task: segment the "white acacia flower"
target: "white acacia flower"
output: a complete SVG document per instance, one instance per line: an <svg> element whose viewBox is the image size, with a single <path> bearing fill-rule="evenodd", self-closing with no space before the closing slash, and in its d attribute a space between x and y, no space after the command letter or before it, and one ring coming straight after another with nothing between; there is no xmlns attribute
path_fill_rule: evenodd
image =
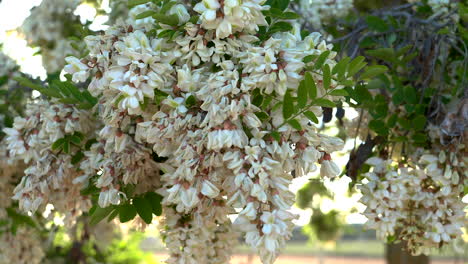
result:
<svg viewBox="0 0 468 264"><path fill-rule="evenodd" d="M173 14L177 15L179 22L179 24L183 24L187 22L190 18L190 15L184 5L180 4L175 4L177 5L172 6L170 10L169 9L169 14Z"/></svg>
<svg viewBox="0 0 468 264"><path fill-rule="evenodd" d="M191 188L187 189L182 188L180 191L180 199L183 205L185 206L186 210L193 208L198 202L199 201L197 189L190 187Z"/></svg>
<svg viewBox="0 0 468 264"><path fill-rule="evenodd" d="M220 191L214 184L207 180L206 180L204 181L203 182L201 192L202 194L208 197L213 198L217 197L219 195Z"/></svg>
<svg viewBox="0 0 468 264"><path fill-rule="evenodd" d="M68 64L64 67L64 71L70 74L72 74L72 80L75 82L85 82L89 75L89 67L85 64L81 62L78 58L74 57L66 57L65 60Z"/></svg>
<svg viewBox="0 0 468 264"><path fill-rule="evenodd" d="M104 208L110 205L110 204L117 205L120 203L119 191L116 189L112 187L105 191L101 191L101 192L99 196L98 203L101 208Z"/></svg>
<svg viewBox="0 0 468 264"><path fill-rule="evenodd" d="M210 22L214 21L216 18L216 13L217 9L221 7L221 6L217 0L203 0L195 5L193 10L201 14L201 19Z"/></svg>
<svg viewBox="0 0 468 264"><path fill-rule="evenodd" d="M129 86L130 85L124 85L126 86L119 87L119 89L122 93L123 98L119 103L119 107L122 109L134 109L139 108L140 100L140 96L139 98L137 89Z"/></svg>
<svg viewBox="0 0 468 264"><path fill-rule="evenodd" d="M332 161L327 160L323 160L321 164L320 173L321 176L333 178L339 175L340 174L340 170L338 166Z"/></svg>
<svg viewBox="0 0 468 264"><path fill-rule="evenodd" d="M177 113L182 114L186 113L188 110L184 104L183 104L185 101L185 99L181 97L177 97L173 99L169 97L163 101L163 104L170 106L172 108L176 109Z"/></svg>
<svg viewBox="0 0 468 264"><path fill-rule="evenodd" d="M253 202L249 202L243 210L239 213L239 217L244 217L250 220L254 220L257 216L257 212L255 203Z"/></svg>

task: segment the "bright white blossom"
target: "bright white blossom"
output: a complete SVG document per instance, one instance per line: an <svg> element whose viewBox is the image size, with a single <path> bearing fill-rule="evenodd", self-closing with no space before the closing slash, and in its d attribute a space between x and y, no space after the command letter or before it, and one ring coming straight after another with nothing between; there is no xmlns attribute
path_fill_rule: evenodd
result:
<svg viewBox="0 0 468 264"><path fill-rule="evenodd" d="M366 174L366 181L360 188L363 194L361 202L367 206L364 214L368 219L367 226L377 231L377 236L384 240L387 236L395 235L400 239L406 240L409 248L413 254L429 253L430 249L439 247L450 242L461 235L461 228L465 226L466 218L464 210L466 206L462 201L464 181L468 175L466 158L462 153L464 145L460 144L454 147L458 151L452 152L436 148L427 152L421 149L417 150L407 165L396 164L391 160L385 160L375 157L371 158L366 162L374 169Z"/></svg>
<svg viewBox="0 0 468 264"><path fill-rule="evenodd" d="M25 175L15 189L13 199L19 200L19 205L22 210L35 212L41 206L49 202L54 204L54 207L72 217L79 215L79 211L89 209L89 200L80 195L81 184L74 184L76 178L82 174L71 161L73 155L65 153L52 150L52 144L66 135L72 135L76 133L86 135L95 129L95 124L87 111L77 109L73 106L61 104L51 104L47 102L39 101L27 106L25 113L26 118L16 117L13 128L4 128L6 136L4 140L7 145L11 162L20 161L26 163ZM75 147L70 144L69 149L73 152Z"/></svg>
<svg viewBox="0 0 468 264"><path fill-rule="evenodd" d="M195 10L201 14L201 28L189 22L185 25L186 33L178 36L172 41L163 38L147 37L145 27L111 26L103 36L87 36L90 53L86 70L78 59L68 58L73 73L99 68L88 89L100 99L99 115L104 124L99 134L99 142L93 145L85 154L87 158L82 164L83 171L102 171L96 185L101 188L100 205L118 204L122 198L118 191L120 184L134 183L143 191L157 190L163 197L166 223L168 227L166 243L171 253L170 263L226 263L226 257L219 262L206 260L213 248L226 248L233 242L217 240L211 247L212 232L227 240L235 232L227 215L240 211L240 215L258 223L260 229L270 230L270 224L274 224L268 236L263 232L252 233L244 232L247 243L258 249L265 263L272 263L287 239L291 235L293 215L287 212L294 202L294 195L288 190L293 170L301 171L300 176L316 170L321 162L323 175L332 177L339 174L339 169L330 159L330 154L343 146L342 140L319 134L304 116L299 119L306 129L298 132L288 125L279 127L284 141L279 142L267 135L269 130L283 122L281 111L271 110L272 122L262 122L255 113L260 109L252 104L251 92L256 89L281 98L288 87L295 91L303 77L302 72L306 64L301 61L306 55L319 54L332 48L320 39L320 35L314 34L305 38L289 33L277 33L260 46L254 44L256 39L253 35L233 36L235 32L252 33L265 22L261 11L267 9L258 2L219 2L215 0L197 3ZM136 147L146 154L131 159L147 165L137 171L130 167L116 166L116 162ZM156 163L148 155L154 151L154 155L167 158L166 162ZM185 12L181 5L173 12L185 21ZM332 67L337 63L333 60L336 53L331 52L326 62ZM318 94L324 95L325 91L318 81ZM313 73L316 80L322 80L321 73ZM252 136L246 134L245 128L251 130ZM212 66L220 67L218 71L212 71ZM320 108L313 110L320 116ZM205 225L214 227L204 231ZM219 228L227 233L216 233ZM222 17L217 17L219 12L225 13ZM272 214L268 221L264 215ZM228 257L230 250L223 254Z"/></svg>

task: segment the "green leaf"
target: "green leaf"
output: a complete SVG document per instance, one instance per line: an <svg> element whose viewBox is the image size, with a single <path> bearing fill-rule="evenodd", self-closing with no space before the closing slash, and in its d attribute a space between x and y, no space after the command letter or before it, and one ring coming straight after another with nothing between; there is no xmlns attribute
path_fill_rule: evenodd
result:
<svg viewBox="0 0 468 264"><path fill-rule="evenodd" d="M65 153L69 154L70 152L70 142L67 140L65 140L63 144L63 148L62 146L64 153Z"/></svg>
<svg viewBox="0 0 468 264"><path fill-rule="evenodd" d="M81 139L80 137L76 135L74 135L70 136L70 138L71 143L72 143L76 145L80 145L81 143Z"/></svg>
<svg viewBox="0 0 468 264"><path fill-rule="evenodd" d="M145 96L144 96L142 104L140 101L140 106L143 111L145 111L147 109L149 102L149 98Z"/></svg>
<svg viewBox="0 0 468 264"><path fill-rule="evenodd" d="M416 143L421 144L425 143L428 139L428 136L425 134L421 133L417 133L412 136L412 140Z"/></svg>
<svg viewBox="0 0 468 264"><path fill-rule="evenodd" d="M149 17L155 14L155 11L150 10L146 10L148 11L145 11L139 14L134 18L138 19L142 19L148 17Z"/></svg>
<svg viewBox="0 0 468 264"><path fill-rule="evenodd" d="M59 99L58 101L64 104L76 104L80 102L78 101L74 98L61 98L63 99Z"/></svg>
<svg viewBox="0 0 468 264"><path fill-rule="evenodd" d="M22 214L17 212L15 209L11 208L6 208L7 213L10 218L18 225L26 225L35 228L37 228L37 226L35 222L33 221L31 217Z"/></svg>
<svg viewBox="0 0 468 264"><path fill-rule="evenodd" d="M300 18L300 16L294 12L283 12L281 9L277 8L270 8L270 10L264 11L263 12L265 15L270 16L273 18L279 19L283 19L287 20L296 19Z"/></svg>
<svg viewBox="0 0 468 264"><path fill-rule="evenodd" d="M418 102L417 93L415 88L411 86L405 86L403 90L404 97L406 102L411 104L415 104Z"/></svg>
<svg viewBox="0 0 468 264"><path fill-rule="evenodd" d="M122 224L131 220L136 216L137 212L134 206L133 206L129 204L126 204L119 206L119 219Z"/></svg>
<svg viewBox="0 0 468 264"><path fill-rule="evenodd" d="M388 71L388 69L386 66L380 65L374 65L376 66L372 66L368 67L360 77L362 79L371 79L375 77Z"/></svg>
<svg viewBox="0 0 468 264"><path fill-rule="evenodd" d="M290 20L294 19L299 19L300 17L301 16L294 12L285 12L279 17L277 18L282 19Z"/></svg>
<svg viewBox="0 0 468 264"><path fill-rule="evenodd" d="M369 121L369 128L377 133L377 134L382 135L387 135L389 131L384 122L380 120L374 120L376 119Z"/></svg>
<svg viewBox="0 0 468 264"><path fill-rule="evenodd" d="M398 50L395 55L397 58L403 55L409 51L413 46L411 45L407 45L403 47Z"/></svg>
<svg viewBox="0 0 468 264"><path fill-rule="evenodd" d="M78 132L74 132L73 136L75 136L79 138L81 142L84 138L84 135L80 132L76 131Z"/></svg>
<svg viewBox="0 0 468 264"><path fill-rule="evenodd" d="M413 126L415 130L423 130L425 128L426 122L426 117L423 115L417 115L412 121Z"/></svg>
<svg viewBox="0 0 468 264"><path fill-rule="evenodd" d="M304 113L304 114L308 119L317 124L319 123L319 121L315 114L311 111L307 111L305 112Z"/></svg>
<svg viewBox="0 0 468 264"><path fill-rule="evenodd" d="M365 20L369 27L369 29L380 32L384 32L388 30L389 27L388 26L386 22L382 19L376 16L367 16Z"/></svg>
<svg viewBox="0 0 468 264"><path fill-rule="evenodd" d="M379 59L391 62L395 61L396 58L394 50L391 48L378 48L380 49L370 50L369 50L365 52L366 54L374 57Z"/></svg>
<svg viewBox="0 0 468 264"><path fill-rule="evenodd" d="M399 88L393 93L392 100L395 105L399 105L404 102L405 98L404 92L402 88Z"/></svg>
<svg viewBox="0 0 468 264"><path fill-rule="evenodd" d="M0 86L1 86L7 83L9 79L9 76L7 75L3 75L5 76L0 77ZM4 91L3 89L2 91Z"/></svg>
<svg viewBox="0 0 468 264"><path fill-rule="evenodd" d="M317 59L314 66L315 69L319 69L322 68L323 65L327 59L330 54L330 51L328 50L324 52L320 54L320 55Z"/></svg>
<svg viewBox="0 0 468 264"><path fill-rule="evenodd" d="M323 68L323 83L324 89L329 89L331 84L331 75L330 68L328 64L325 64Z"/></svg>
<svg viewBox="0 0 468 264"><path fill-rule="evenodd" d="M344 89L334 89L336 90L332 90L329 94L333 96L348 96L348 92Z"/></svg>
<svg viewBox="0 0 468 264"><path fill-rule="evenodd" d="M390 116L387 121L387 125L389 128L393 128L396 124L398 117L398 115L396 114L394 114Z"/></svg>
<svg viewBox="0 0 468 264"><path fill-rule="evenodd" d="M195 105L196 105L197 101L195 97L192 95L191 95L186 99L185 103L188 108L190 108Z"/></svg>
<svg viewBox="0 0 468 264"><path fill-rule="evenodd" d="M259 94L253 95L252 104L258 107L260 107L261 106L263 101L263 97L262 95L258 93Z"/></svg>
<svg viewBox="0 0 468 264"><path fill-rule="evenodd" d="M364 63L365 57L361 56L358 56L350 62L348 68L347 72L347 77L351 77L355 75L357 73L364 67L368 64L365 61Z"/></svg>
<svg viewBox="0 0 468 264"><path fill-rule="evenodd" d="M308 89L309 93L310 100L311 99L315 99L317 95L317 88L314 80L310 72L306 72L305 75L305 84Z"/></svg>
<svg viewBox="0 0 468 264"><path fill-rule="evenodd" d="M80 190L80 194L84 196L92 195L94 194L98 194L100 191L99 187L98 189L94 184L87 184L89 185L85 188ZM92 216L93 208L95 209L95 207L94 207L90 209L90 213Z"/></svg>
<svg viewBox="0 0 468 264"><path fill-rule="evenodd" d="M292 119L288 121L288 124L292 126L295 129L299 131L303 130L302 129L302 127L299 122L295 119Z"/></svg>
<svg viewBox="0 0 468 264"><path fill-rule="evenodd" d="M101 207L97 205L91 215L90 223L91 225L95 225L105 218L111 213L114 208L111 206L105 208L101 208Z"/></svg>
<svg viewBox="0 0 468 264"><path fill-rule="evenodd" d="M149 200L145 199L145 198L140 196L133 199L133 204L138 214L143 220L145 223L150 224L152 221L152 206Z"/></svg>
<svg viewBox="0 0 468 264"><path fill-rule="evenodd" d="M117 207L113 207L113 210L107 218L107 222L113 221L112 220L119 215L119 211Z"/></svg>
<svg viewBox="0 0 468 264"><path fill-rule="evenodd" d="M280 142L281 140L281 135L280 133L276 131L272 131L270 134L272 138L273 137L277 142Z"/></svg>
<svg viewBox="0 0 468 264"><path fill-rule="evenodd" d="M85 98L84 97L80 91L72 82L66 81L67 82L63 82L59 83L59 87L63 87L63 89L68 89L71 93L73 96L75 98L81 102L84 102L85 100Z"/></svg>
<svg viewBox="0 0 468 264"><path fill-rule="evenodd" d="M393 235L388 235L387 238L387 243L390 244L394 242L395 240L396 242L396 238L397 238L395 234Z"/></svg>
<svg viewBox="0 0 468 264"><path fill-rule="evenodd" d="M285 120L292 116L294 113L294 101L292 96L291 95L289 90L287 90L284 96L283 103L283 108L282 110L283 116Z"/></svg>
<svg viewBox="0 0 468 264"><path fill-rule="evenodd" d="M193 24L197 24L198 20L199 20L199 16L195 15L196 16L191 16L188 22L189 22Z"/></svg>
<svg viewBox="0 0 468 264"><path fill-rule="evenodd" d="M272 8L276 8L282 11L284 11L288 6L290 1L288 0L270 0L266 1L265 5L268 5L272 7Z"/></svg>
<svg viewBox="0 0 468 264"><path fill-rule="evenodd" d="M157 36L159 38L169 38L174 32L174 30L170 29L166 29L168 30L164 30L160 32Z"/></svg>
<svg viewBox="0 0 468 264"><path fill-rule="evenodd" d="M271 25L268 31L268 35L269 33L270 35L277 32L286 32L292 30L293 27L292 26L289 22L281 21L280 21Z"/></svg>
<svg viewBox="0 0 468 264"><path fill-rule="evenodd" d="M380 79L376 78L368 82L366 86L367 89L375 89L386 88L386 84Z"/></svg>
<svg viewBox="0 0 468 264"><path fill-rule="evenodd" d="M165 24L171 26L177 26L179 22L178 16L174 14L170 15L160 14L162 13L158 13L153 15L153 18L159 23Z"/></svg>
<svg viewBox="0 0 468 264"><path fill-rule="evenodd" d="M177 1L167 1L167 3L166 1L160 10L160 13L164 14L170 11L170 10L173 6L177 4Z"/></svg>
<svg viewBox="0 0 468 264"><path fill-rule="evenodd" d="M52 147L51 145L52 150L58 150L60 147L61 149L65 141L65 139L63 138L61 138L57 140L52 144Z"/></svg>
<svg viewBox="0 0 468 264"><path fill-rule="evenodd" d="M76 165L78 163L82 160L84 156L83 152L80 151L76 153L71 159L71 163L72 165Z"/></svg>
<svg viewBox="0 0 468 264"><path fill-rule="evenodd" d="M272 100L273 100L273 96L268 96L264 98L263 97L263 101L261 107L264 110L266 110L269 106Z"/></svg>
<svg viewBox="0 0 468 264"><path fill-rule="evenodd" d="M162 196L154 192L147 192L145 195L145 199L149 201L152 207L152 211L154 215L160 216L162 213L162 207L161 202L163 198Z"/></svg>
<svg viewBox="0 0 468 264"><path fill-rule="evenodd" d="M139 5L147 3L151 1L152 0L129 0L127 4L127 5L129 8Z"/></svg>
<svg viewBox="0 0 468 264"><path fill-rule="evenodd" d="M399 125L403 128L408 130L411 129L411 125L410 121L405 118L400 117L397 121Z"/></svg>
<svg viewBox="0 0 468 264"><path fill-rule="evenodd" d="M88 140L85 145L85 150L89 150L94 143L97 143L97 141L94 137L93 139Z"/></svg>
<svg viewBox="0 0 468 264"><path fill-rule="evenodd" d="M307 64L307 63L311 62L317 58L319 56L315 55L309 55L303 58L303 62Z"/></svg>
<svg viewBox="0 0 468 264"><path fill-rule="evenodd" d="M314 103L312 104L319 106L332 108L335 107L335 103L327 99L323 98L318 98L312 102Z"/></svg>
<svg viewBox="0 0 468 264"><path fill-rule="evenodd" d="M43 89L43 87L39 84L34 83L28 79L23 77L14 77L13 79L19 83L20 85L34 89L39 91Z"/></svg>
<svg viewBox="0 0 468 264"><path fill-rule="evenodd" d="M332 74L337 74L338 80L342 80L345 77L346 69L351 59L352 58L346 57L345 57L339 61L334 67L332 71Z"/></svg>
<svg viewBox="0 0 468 264"><path fill-rule="evenodd" d="M269 119L270 118L268 114L264 112L255 112L255 114L261 121L265 121Z"/></svg>
<svg viewBox="0 0 468 264"><path fill-rule="evenodd" d="M301 109L305 107L307 103L308 95L307 89L306 87L305 80L304 80L300 82L298 89L298 93L297 98L298 96L298 102L297 106Z"/></svg>

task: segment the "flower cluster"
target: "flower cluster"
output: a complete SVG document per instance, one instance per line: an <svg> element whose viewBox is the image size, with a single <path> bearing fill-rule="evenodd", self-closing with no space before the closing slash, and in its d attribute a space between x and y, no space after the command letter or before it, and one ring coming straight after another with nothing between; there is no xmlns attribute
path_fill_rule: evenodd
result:
<svg viewBox="0 0 468 264"><path fill-rule="evenodd" d="M326 0L300 0L299 3L299 7L304 21L316 29L321 29L322 25L333 19L341 18L346 16L353 7L353 0L336 0L332 1Z"/></svg>
<svg viewBox="0 0 468 264"><path fill-rule="evenodd" d="M268 24L261 12L269 8L261 5L266 1L262 0L239 1L235 0L228 1L208 0L204 0L194 5L194 11L200 13L202 22L201 25L204 29L211 30L216 29L216 36L219 38L225 38L236 32L244 32L248 34L254 34L259 30L258 26L264 26Z"/></svg>
<svg viewBox="0 0 468 264"><path fill-rule="evenodd" d="M101 174L95 184L102 190L98 201L101 206L120 203L124 195L119 190L119 186L131 183L145 191L156 190L163 195L165 233L165 241L170 251L169 263L227 263L237 231L244 233L246 242L258 250L264 263L272 263L291 233L295 216L288 211L294 202L294 195L288 188L294 175L298 177L318 169L316 164L321 164L320 172L322 176L334 177L339 174L339 169L329 154L342 148L343 142L339 139L319 134L307 118L301 115L297 119L304 128L300 131L285 123L281 110L270 103L263 110L269 117L266 121L258 118L263 109L253 103L252 92L257 91L275 101L281 101L288 88L294 97L309 63L303 63L304 56L321 54L333 48L322 41L318 32L304 38L294 32L279 32L259 45L259 40L254 34L260 26L266 23L261 11L266 9L262 2L252 0L237 2L204 0L193 7L201 16L196 24L189 22L190 16L185 6L176 2L171 5L168 14L175 15L183 31L170 38L148 34L148 28L134 23L112 26L103 35L85 37L90 54L84 59L68 57L65 69L78 82L93 76L88 89L93 96L99 97L98 114L104 126L98 134L98 141L85 154L87 158L81 165L82 171L100 169ZM317 96L337 101L342 98L328 95L322 84L323 75L319 71L311 73L317 84ZM332 68L336 63L333 51L325 61ZM169 28L160 21L158 34ZM321 107L310 108L317 116L321 115ZM232 214L239 214L234 224L227 216ZM275 130L280 135L277 140L269 133Z"/></svg>
<svg viewBox="0 0 468 264"><path fill-rule="evenodd" d="M372 166L373 170L365 174L366 182L360 187L363 194L361 202L367 206L364 215L369 219L367 226L376 230L379 237L395 236L399 239L407 241L408 247L413 254L428 253L430 249L439 247L450 242L459 236L466 219L464 210L465 206L461 199L463 195L463 188L467 178L467 158L457 154L461 153L465 146L461 144L457 146L451 146L449 151L440 149L436 151L419 149L415 152L414 159L407 163L394 164L393 159L385 160L375 157L369 159L366 163Z"/></svg>
<svg viewBox="0 0 468 264"><path fill-rule="evenodd" d="M64 67L64 59L67 54L74 54L76 53L68 41L67 36L71 36L76 28L73 27L74 24L80 24L78 16L74 15L73 13L80 2L79 0L69 0L65 1L59 0L43 0L39 6L33 8L29 17L25 20L20 29L25 36L28 44L35 47L39 47L42 57L43 65L49 73L58 72Z"/></svg>
<svg viewBox="0 0 468 264"><path fill-rule="evenodd" d="M10 220L7 210L15 210L11 208L12 204L11 196L15 187L14 183L17 182L24 168L20 162L16 162L12 164L8 162L10 159L5 140L1 140L0 143L0 220L3 224L0 228L0 263L40 263L44 255L43 248L41 247L40 240L36 238L36 231L29 227L23 227L17 230L15 234L10 230L11 218Z"/></svg>
<svg viewBox="0 0 468 264"><path fill-rule="evenodd" d="M128 14L127 13L127 18L125 21L128 25L132 25L135 29L144 29L148 30L152 28L155 22L155 20L150 16L145 18L139 19L136 17L140 14L144 12L150 11L155 8L156 8L154 4L151 2L143 4L134 7L129 10L127 10Z"/></svg>
<svg viewBox="0 0 468 264"><path fill-rule="evenodd" d="M95 125L90 114L86 111L77 109L73 106L64 104L52 104L42 101L27 105L25 112L25 118L16 116L13 128L4 128L6 135L5 140L9 154L9 162L21 161L25 163L27 167L24 171L24 176L14 191L14 199L19 200L19 205L22 210L35 212L42 204L53 203L56 209L70 216L78 215L79 211L84 210L89 207L87 199L80 196L80 190L83 186L78 184L82 172L78 171L72 160L72 155L78 147L80 141L85 139L86 135L95 130ZM62 151L53 151L52 144L67 135L74 135L71 142L65 142Z"/></svg>

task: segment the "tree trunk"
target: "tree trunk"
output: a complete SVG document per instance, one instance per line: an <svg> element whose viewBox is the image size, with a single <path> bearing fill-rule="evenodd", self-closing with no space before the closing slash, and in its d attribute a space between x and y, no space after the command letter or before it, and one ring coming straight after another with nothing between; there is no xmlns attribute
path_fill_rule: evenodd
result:
<svg viewBox="0 0 468 264"><path fill-rule="evenodd" d="M386 263L389 264L429 264L430 260L428 256L423 255L417 256L413 256L403 248L403 243L399 243L397 244L386 244Z"/></svg>

